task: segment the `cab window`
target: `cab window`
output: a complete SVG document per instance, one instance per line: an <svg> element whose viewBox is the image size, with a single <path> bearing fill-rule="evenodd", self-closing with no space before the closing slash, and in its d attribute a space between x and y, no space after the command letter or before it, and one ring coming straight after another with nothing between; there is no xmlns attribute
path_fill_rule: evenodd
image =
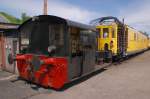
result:
<svg viewBox="0 0 150 99"><path fill-rule="evenodd" d="M109 29L107 28L103 28L103 38L108 38L109 36Z"/></svg>

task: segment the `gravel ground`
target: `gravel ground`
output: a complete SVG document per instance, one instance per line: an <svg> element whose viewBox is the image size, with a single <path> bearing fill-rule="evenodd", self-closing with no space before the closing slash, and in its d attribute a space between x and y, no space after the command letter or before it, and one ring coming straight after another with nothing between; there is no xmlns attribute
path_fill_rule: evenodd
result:
<svg viewBox="0 0 150 99"><path fill-rule="evenodd" d="M150 51L146 52L128 60L118 65L114 65L110 67L106 70L96 75L95 75L84 81L79 81L79 83L73 83L71 87L67 87L67 89L60 91L55 91L50 89L46 89L40 88L38 90L33 88L28 84L25 84L25 82L20 80L15 82L12 82L12 78L11 80L6 80L0 81L0 99L10 99L8 98L15 99L75 99L73 98L82 99L92 99L96 98L103 99L150 99Z"/></svg>
<svg viewBox="0 0 150 99"><path fill-rule="evenodd" d="M8 72L7 72L0 70L0 99L29 99L27 98L35 96L37 95L46 93L50 94L52 91L51 89L46 89L39 87L38 87L35 85L30 84L22 80L18 80L17 75L14 75Z"/></svg>
<svg viewBox="0 0 150 99"><path fill-rule="evenodd" d="M118 65L115 65L111 67L107 70L96 75L85 81L71 87L63 91L56 91L50 94L42 94L31 97L30 99L74 99L74 98L79 99L98 99L96 98L103 99L150 99L150 51L148 51L129 60L125 61L122 63Z"/></svg>

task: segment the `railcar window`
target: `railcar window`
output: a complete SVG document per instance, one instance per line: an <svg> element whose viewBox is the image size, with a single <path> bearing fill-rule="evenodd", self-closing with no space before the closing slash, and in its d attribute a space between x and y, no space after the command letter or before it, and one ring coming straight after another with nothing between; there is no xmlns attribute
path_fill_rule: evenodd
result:
<svg viewBox="0 0 150 99"><path fill-rule="evenodd" d="M81 30L80 33L81 37L80 35L80 39L82 47L81 49L84 50L86 50L94 48L94 47L96 43L95 36L97 35L93 34L95 33L89 30Z"/></svg>
<svg viewBox="0 0 150 99"><path fill-rule="evenodd" d="M101 38L101 28L97 28L96 31L97 29L96 33L97 31L97 37Z"/></svg>
<svg viewBox="0 0 150 99"><path fill-rule="evenodd" d="M70 27L69 30L69 31L71 37L70 38L71 42L70 40L71 45L70 43L71 47L71 52L73 56L77 54L80 49L80 42L79 44L80 40L79 42L80 38L79 35L80 37L80 30L79 29L74 27Z"/></svg>
<svg viewBox="0 0 150 99"><path fill-rule="evenodd" d="M141 36L137 33L136 32L137 36L136 34L136 40L139 41L140 37Z"/></svg>
<svg viewBox="0 0 150 99"><path fill-rule="evenodd" d="M112 27L112 38L115 38L115 31Z"/></svg>
<svg viewBox="0 0 150 99"><path fill-rule="evenodd" d="M136 40L136 33L134 33L134 40Z"/></svg>
<svg viewBox="0 0 150 99"><path fill-rule="evenodd" d="M107 28L103 28L103 38L108 38L109 36L109 29Z"/></svg>

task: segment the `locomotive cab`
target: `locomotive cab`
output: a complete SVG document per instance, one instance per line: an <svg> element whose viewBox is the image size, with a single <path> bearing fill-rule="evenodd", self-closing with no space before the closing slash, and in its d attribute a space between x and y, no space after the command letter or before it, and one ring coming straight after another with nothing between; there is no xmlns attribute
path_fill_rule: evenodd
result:
<svg viewBox="0 0 150 99"><path fill-rule="evenodd" d="M38 17L33 17L31 21L24 23L20 29L21 34L20 35L20 52L24 54L29 53L40 55L41 54L53 56L65 56L63 55L66 54L61 52L65 50L64 45L65 42L64 39L65 24L62 20L62 22L55 20L50 21L52 22L46 22L45 19L38 19Z"/></svg>

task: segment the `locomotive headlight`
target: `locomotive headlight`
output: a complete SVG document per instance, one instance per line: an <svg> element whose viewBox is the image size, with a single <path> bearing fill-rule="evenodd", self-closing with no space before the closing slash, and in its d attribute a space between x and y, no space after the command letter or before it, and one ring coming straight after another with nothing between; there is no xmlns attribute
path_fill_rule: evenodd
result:
<svg viewBox="0 0 150 99"><path fill-rule="evenodd" d="M48 52L50 53L56 50L56 46L52 45L48 47Z"/></svg>

